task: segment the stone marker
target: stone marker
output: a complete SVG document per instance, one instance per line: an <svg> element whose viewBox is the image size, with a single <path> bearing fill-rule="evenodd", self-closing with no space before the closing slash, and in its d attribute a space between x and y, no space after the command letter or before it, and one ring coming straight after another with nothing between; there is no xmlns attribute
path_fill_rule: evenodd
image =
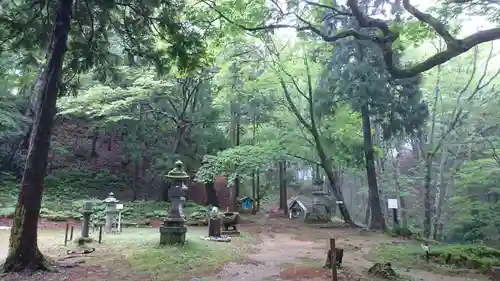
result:
<svg viewBox="0 0 500 281"><path fill-rule="evenodd" d="M88 201L87 201L85 202L84 202L82 210L83 216L82 228L81 233L81 237L84 238L89 238L90 222L90 218L93 211L93 207L92 202Z"/></svg>

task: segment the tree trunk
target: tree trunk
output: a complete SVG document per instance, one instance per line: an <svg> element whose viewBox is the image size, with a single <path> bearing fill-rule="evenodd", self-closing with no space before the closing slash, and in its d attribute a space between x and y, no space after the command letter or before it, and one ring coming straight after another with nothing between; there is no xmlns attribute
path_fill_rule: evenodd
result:
<svg viewBox="0 0 500 281"><path fill-rule="evenodd" d="M132 201L136 201L138 199L139 187L139 182L138 184L139 178L139 172L140 170L139 159L136 159L134 162L134 169L132 181L132 187L133 191L132 196Z"/></svg>
<svg viewBox="0 0 500 281"><path fill-rule="evenodd" d="M285 182L285 162L283 161L278 161L278 173L279 193L279 202L280 208L281 210L285 210L287 206L287 201L285 187L286 189Z"/></svg>
<svg viewBox="0 0 500 281"><path fill-rule="evenodd" d="M236 185L239 185L239 178L237 175L234 180L234 182L232 186L230 186L229 203L229 211L233 212L237 212L237 198Z"/></svg>
<svg viewBox="0 0 500 281"><path fill-rule="evenodd" d="M285 216L288 216L288 212L287 197L288 197L287 192L287 174L286 170L287 166L287 162L286 161L282 161L282 165L283 173L282 171L283 179L282 177L283 190L283 194L284 206L283 211Z"/></svg>
<svg viewBox="0 0 500 281"><path fill-rule="evenodd" d="M91 157L98 157L98 154L96 150L97 148L97 144L99 137L99 130L100 129L96 128L93 133L92 138L92 144L91 153Z"/></svg>
<svg viewBox="0 0 500 281"><path fill-rule="evenodd" d="M424 220L423 224L424 228L424 237L429 239L431 232L432 209L431 183L432 178L431 174L432 166L432 157L429 155L427 155L425 161L425 169L424 192Z"/></svg>
<svg viewBox="0 0 500 281"><path fill-rule="evenodd" d="M436 212L435 217L433 228L433 233L432 235L434 240L437 240L438 228L441 218L441 207L444 202L445 191L444 184L445 186L444 179L444 172L447 160L447 153L446 149L443 149L442 152L440 164L438 177L436 185L435 208Z"/></svg>
<svg viewBox="0 0 500 281"><path fill-rule="evenodd" d="M371 133L371 126L368 105L363 106L361 111L362 115L364 145L365 160L367 176L369 191L369 200L371 211L371 218L369 227L373 229L379 229L384 230L386 226L384 218L381 207L378 187L377 184L377 177L375 167L375 160L373 147Z"/></svg>
<svg viewBox="0 0 500 281"><path fill-rule="evenodd" d="M252 206L252 210L251 214L255 215L257 212L256 203L257 205L257 194L256 177L256 171L254 170L252 174L252 181L251 179L252 185L252 199L254 200Z"/></svg>
<svg viewBox="0 0 500 281"><path fill-rule="evenodd" d="M255 202L256 210L256 212L259 212L260 210L261 197L260 186L260 172L258 169L256 172L256 198L257 198Z"/></svg>
<svg viewBox="0 0 500 281"><path fill-rule="evenodd" d="M207 204L210 205L218 207L220 207L219 201L218 200L217 193L214 186L214 182L212 181L211 181L207 183L206 182L205 187L207 200Z"/></svg>
<svg viewBox="0 0 500 281"><path fill-rule="evenodd" d="M56 105L63 61L67 48L68 33L70 29L73 0L60 0L58 7L50 44L47 54L47 59L42 76L42 81L39 88L36 88L34 94L38 95L38 100L36 116L33 126L27 158L11 230L8 256L3 266L4 271L8 272L28 270L32 271L49 269L44 257L38 249L37 240L37 226L41 204L45 174L51 138L51 133L56 112Z"/></svg>
<svg viewBox="0 0 500 281"><path fill-rule="evenodd" d="M368 226L370 222L370 213L371 215L370 208L370 200L368 196L367 197L366 201L367 200L366 204L367 203L365 212L365 216L363 222L364 225Z"/></svg>
<svg viewBox="0 0 500 281"><path fill-rule="evenodd" d="M252 170L252 198L253 202L252 207L252 214L256 214L257 212L257 207L256 209L257 200L256 202L257 196L256 177L256 170ZM256 139L257 119L255 115L255 113L252 120L252 145L256 145Z"/></svg>
<svg viewBox="0 0 500 281"><path fill-rule="evenodd" d="M240 120L241 122L239 113L238 115L237 113L236 125L235 140L235 146L239 146L240 144L240 125L241 127ZM240 180L239 175L236 175L234 186L235 195L236 201L240 194Z"/></svg>
<svg viewBox="0 0 500 281"><path fill-rule="evenodd" d="M399 181L400 172L399 171L399 163L398 158L393 156L393 169L392 171L394 183L396 187L397 194L398 194L401 212L401 226L404 228L408 228L407 213L405 199L403 195L402 196L403 191L401 185Z"/></svg>

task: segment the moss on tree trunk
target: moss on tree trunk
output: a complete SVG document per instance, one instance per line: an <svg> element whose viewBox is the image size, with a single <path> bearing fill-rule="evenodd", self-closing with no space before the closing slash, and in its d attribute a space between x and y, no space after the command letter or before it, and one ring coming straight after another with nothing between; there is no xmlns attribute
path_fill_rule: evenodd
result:
<svg viewBox="0 0 500 281"><path fill-rule="evenodd" d="M38 248L37 243L37 228L39 207L31 205L29 209L24 206L28 200L25 200L20 193L20 199L16 207L10 238L8 255L3 267L4 272L15 272L27 270L27 271L50 270L50 264Z"/></svg>

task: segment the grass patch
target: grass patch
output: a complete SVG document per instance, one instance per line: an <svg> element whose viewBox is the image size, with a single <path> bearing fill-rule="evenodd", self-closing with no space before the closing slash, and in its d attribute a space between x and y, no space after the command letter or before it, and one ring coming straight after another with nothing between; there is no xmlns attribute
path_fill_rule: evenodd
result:
<svg viewBox="0 0 500 281"><path fill-rule="evenodd" d="M128 281L159 280L180 281L188 277L209 275L225 264L231 261L241 261L246 255L244 244L251 244L251 237L234 237L230 243L205 241L200 238L208 232L206 228L189 229L187 235L188 243L183 246L159 246L160 233L157 228L151 229L138 228L140 229L125 229L122 234L105 235L102 244L94 243L85 247L95 247L96 251L88 256L81 258L86 261L82 267L73 269L78 272L73 274L83 281L112 280ZM64 230L40 230L39 241L42 252L50 256L59 256L64 257L67 248L63 246ZM8 245L8 238L10 231L3 229L0 233L0 250L6 250ZM92 268L99 266L99 274L94 276L82 275L87 267ZM68 248L78 248L74 243L68 243Z"/></svg>
<svg viewBox="0 0 500 281"><path fill-rule="evenodd" d="M452 273L463 273L462 269L470 269L480 273L488 273L492 265L500 265L500 251L483 245L472 244L464 245L439 245L430 248L430 263L427 265L424 253L419 244L415 243L402 245L383 245L375 248L370 254L368 258L376 262L384 263L389 262L396 266L412 268L421 268L433 271Z"/></svg>
<svg viewBox="0 0 500 281"><path fill-rule="evenodd" d="M205 233L207 229L199 229L188 231L187 235L188 243L183 246L159 246L159 234L158 229L139 229L130 233L117 235L112 241L108 242L109 246L121 249L122 254L126 255L126 262L129 268L138 276L147 276L150 278L165 280L182 280L183 278L213 270L230 261L238 260L244 257L246 252L240 247L241 243L246 243L245 238L233 238L233 241L228 243L207 241L200 239Z"/></svg>

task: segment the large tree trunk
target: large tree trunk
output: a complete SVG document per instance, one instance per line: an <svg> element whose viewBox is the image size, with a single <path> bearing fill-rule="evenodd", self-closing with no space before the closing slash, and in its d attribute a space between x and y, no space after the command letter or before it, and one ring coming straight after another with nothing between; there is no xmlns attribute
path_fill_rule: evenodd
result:
<svg viewBox="0 0 500 281"><path fill-rule="evenodd" d="M436 212L435 217L433 228L433 239L437 241L438 228L439 223L440 225L441 219L441 213L442 207L444 203L445 193L444 173L445 171L448 153L446 149L443 149L442 152L439 170L439 173L436 185L435 208Z"/></svg>
<svg viewBox="0 0 500 281"><path fill-rule="evenodd" d="M37 226L41 204L45 174L50 146L52 128L56 111L56 103L63 61L67 48L68 33L70 29L72 6L73 0L60 0L58 8L50 45L47 54L47 59L42 76L43 83L33 93L39 97L27 158L11 230L8 256L2 269L7 272L29 270L34 271L48 269L44 257L38 249L37 240Z"/></svg>
<svg viewBox="0 0 500 281"><path fill-rule="evenodd" d="M377 182L377 177L375 167L375 160L371 132L371 126L368 105L363 106L361 111L362 115L363 130L364 146L365 160L367 176L369 191L369 203L371 210L371 218L369 227L373 229L380 229L384 230L386 227L384 218L381 207L378 187Z"/></svg>
<svg viewBox="0 0 500 281"><path fill-rule="evenodd" d="M424 237L429 239L431 232L432 210L432 205L433 205L431 192L432 168L432 158L428 155L425 160L425 168L424 191L424 219L423 223L424 229Z"/></svg>
<svg viewBox="0 0 500 281"><path fill-rule="evenodd" d="M278 173L279 193L279 201L280 209L285 211L286 214L287 204L286 192L285 177L285 161L278 161Z"/></svg>
<svg viewBox="0 0 500 281"><path fill-rule="evenodd" d="M399 181L400 172L399 171L399 165L400 165L398 157L399 156L399 152L398 150L398 154L395 158L393 155L393 171L392 169L393 180L396 187L397 194L398 194L401 212L401 224L403 228L407 228L408 227L407 214L405 198L403 195L403 190Z"/></svg>
<svg viewBox="0 0 500 281"><path fill-rule="evenodd" d="M215 189L214 182L212 181L205 183L205 187L207 202L207 204L210 205L218 207L220 207L219 201L217 195L217 193Z"/></svg>
<svg viewBox="0 0 500 281"><path fill-rule="evenodd" d="M337 176L334 172L334 166L331 159L327 156L325 151L321 143L321 139L317 130L311 130L311 133L315 141L315 145L319 160L323 168L331 190L334 196L337 200L345 203L341 189L339 185L339 180ZM343 218L345 223L354 226L355 224L345 204L339 204L339 210Z"/></svg>

